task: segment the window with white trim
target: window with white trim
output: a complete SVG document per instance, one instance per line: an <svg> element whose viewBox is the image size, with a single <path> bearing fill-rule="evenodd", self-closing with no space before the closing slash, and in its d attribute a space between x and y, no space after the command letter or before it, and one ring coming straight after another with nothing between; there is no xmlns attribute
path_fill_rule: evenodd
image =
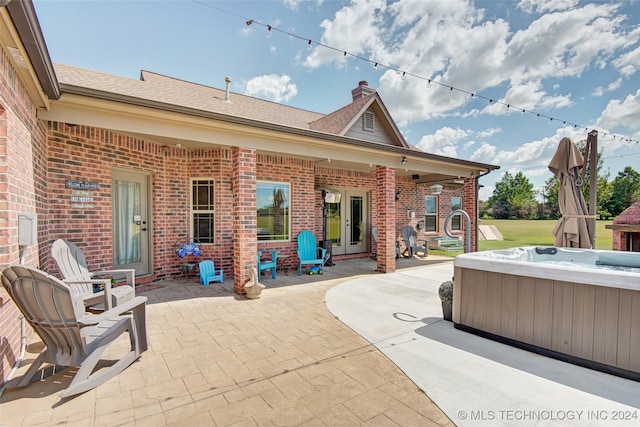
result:
<svg viewBox="0 0 640 427"><path fill-rule="evenodd" d="M215 232L214 195L214 181L203 179L192 179L192 200L191 211L192 221L191 221L193 241L197 243L214 243Z"/></svg>
<svg viewBox="0 0 640 427"><path fill-rule="evenodd" d="M262 241L266 240L271 241L286 241L290 239L290 183L259 181L257 183L257 228L258 240Z"/></svg>
<svg viewBox="0 0 640 427"><path fill-rule="evenodd" d="M438 196L427 195L425 198L425 213L426 211L425 220L425 232L438 232Z"/></svg>

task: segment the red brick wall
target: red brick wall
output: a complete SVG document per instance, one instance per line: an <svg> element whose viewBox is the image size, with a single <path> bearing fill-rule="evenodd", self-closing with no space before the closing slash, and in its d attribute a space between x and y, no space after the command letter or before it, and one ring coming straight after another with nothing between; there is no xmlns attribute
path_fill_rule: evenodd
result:
<svg viewBox="0 0 640 427"><path fill-rule="evenodd" d="M46 179L46 169L44 163L46 145L43 128L35 118L35 107L18 75L6 55L4 50L0 49L0 271L10 265L20 263L20 249L18 245L18 213L23 212L38 214L38 239L46 239L47 228L42 187ZM0 287L0 382L4 382L20 353L20 331L19 312L4 289ZM25 247L25 265L38 266L41 261L38 245Z"/></svg>
<svg viewBox="0 0 640 427"><path fill-rule="evenodd" d="M432 194L430 185L424 184L417 184L410 178L403 178L397 177L396 187L399 192L399 199L396 203L396 228L399 233L402 228L407 225L417 228L418 223L425 220L426 210L425 197ZM418 239L422 240L432 237L445 235L444 228L445 219L452 212L451 197L462 197L462 207L469 215L472 221L471 228L471 243L474 247L476 230L475 223L475 216L477 209L475 198L475 181L468 178L462 186L444 186L441 193L438 197L438 207L439 223L437 232L425 232L424 228L418 230ZM466 222L463 218L462 224L463 230L451 233L460 237L466 241ZM407 210L413 210L416 217L412 219L408 218ZM402 240L399 234L397 239Z"/></svg>

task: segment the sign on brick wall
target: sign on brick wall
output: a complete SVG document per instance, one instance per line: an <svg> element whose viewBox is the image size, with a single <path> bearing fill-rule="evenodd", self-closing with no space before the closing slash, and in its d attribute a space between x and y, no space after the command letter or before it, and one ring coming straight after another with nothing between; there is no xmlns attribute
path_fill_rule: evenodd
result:
<svg viewBox="0 0 640 427"><path fill-rule="evenodd" d="M66 187L72 189L71 200L71 208L76 209L93 209L95 206L93 196L93 192L88 190L98 190L98 183L94 182L67 180L66 183Z"/></svg>

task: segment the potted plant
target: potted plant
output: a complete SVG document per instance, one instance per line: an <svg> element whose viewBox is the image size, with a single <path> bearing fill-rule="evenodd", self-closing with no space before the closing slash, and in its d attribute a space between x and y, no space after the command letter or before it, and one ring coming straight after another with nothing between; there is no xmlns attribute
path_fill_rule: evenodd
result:
<svg viewBox="0 0 640 427"><path fill-rule="evenodd" d="M452 321L452 311L453 293L453 289L454 281L444 281L440 286L438 292L441 302L443 312L443 316L444 320Z"/></svg>

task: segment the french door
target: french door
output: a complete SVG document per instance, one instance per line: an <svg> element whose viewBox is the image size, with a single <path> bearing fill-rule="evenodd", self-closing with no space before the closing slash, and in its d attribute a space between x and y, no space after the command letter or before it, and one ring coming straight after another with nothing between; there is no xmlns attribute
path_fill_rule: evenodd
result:
<svg viewBox="0 0 640 427"><path fill-rule="evenodd" d="M327 203L327 236L332 242L332 254L337 255L362 253L367 251L367 245L369 234L369 216L368 207L369 205L368 192L361 190L336 190L341 194L340 203Z"/></svg>
<svg viewBox="0 0 640 427"><path fill-rule="evenodd" d="M115 168L112 173L113 178L112 185L113 215L113 262L114 268L128 268L135 269L137 276L150 274L151 268L151 227L150 220L151 216L149 199L150 195L150 174Z"/></svg>

